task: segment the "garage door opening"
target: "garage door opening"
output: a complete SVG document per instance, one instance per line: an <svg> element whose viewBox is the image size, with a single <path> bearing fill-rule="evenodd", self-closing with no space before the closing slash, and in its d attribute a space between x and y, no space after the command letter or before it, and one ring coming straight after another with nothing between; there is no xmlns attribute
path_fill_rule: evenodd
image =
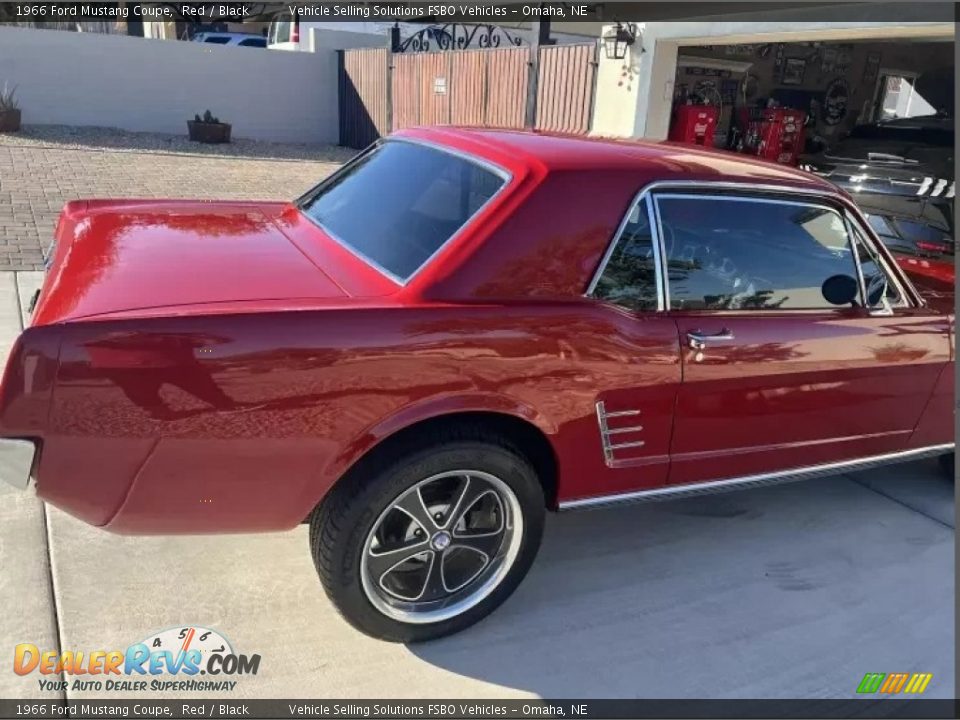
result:
<svg viewBox="0 0 960 720"><path fill-rule="evenodd" d="M680 46L678 53L670 128L670 139L757 154L771 160L797 165L801 154L822 150L849 135L856 126L915 118L947 118L953 116L953 42L913 40L907 41L875 41L772 43L725 45ZM764 122L786 124L789 129L763 127ZM778 137L782 146L773 147ZM934 74L932 83L925 77Z"/></svg>

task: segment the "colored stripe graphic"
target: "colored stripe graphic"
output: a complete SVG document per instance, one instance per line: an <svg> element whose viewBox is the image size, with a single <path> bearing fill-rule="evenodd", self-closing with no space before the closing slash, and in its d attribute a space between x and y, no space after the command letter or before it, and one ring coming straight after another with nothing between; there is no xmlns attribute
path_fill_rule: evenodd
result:
<svg viewBox="0 0 960 720"><path fill-rule="evenodd" d="M881 693L885 693L892 694L900 692L908 677L906 673L891 673L887 678L880 690Z"/></svg>
<svg viewBox="0 0 960 720"><path fill-rule="evenodd" d="M903 692L909 694L920 694L924 692L932 679L932 673L866 673L855 691L860 694L871 694L875 693L896 694Z"/></svg>
<svg viewBox="0 0 960 720"><path fill-rule="evenodd" d="M885 673L867 673L864 677L857 689L856 693L865 693L869 694L876 693L879 689L886 675Z"/></svg>
<svg viewBox="0 0 960 720"><path fill-rule="evenodd" d="M923 693L932 678L932 673L914 673L907 685L904 692L915 694Z"/></svg>

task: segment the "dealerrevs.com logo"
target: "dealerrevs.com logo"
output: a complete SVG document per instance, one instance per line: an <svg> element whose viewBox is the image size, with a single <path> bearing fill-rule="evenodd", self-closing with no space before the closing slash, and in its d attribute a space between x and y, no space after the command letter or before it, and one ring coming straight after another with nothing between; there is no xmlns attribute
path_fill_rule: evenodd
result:
<svg viewBox="0 0 960 720"><path fill-rule="evenodd" d="M63 650L43 650L30 642L15 645L13 667L15 673L22 676L39 673L38 683L42 690L109 691L233 691L237 684L236 676L257 675L261 658L259 654L237 654L228 640L219 632L200 626L187 626L164 630L122 649ZM65 680L54 680L41 676L64 675Z"/></svg>

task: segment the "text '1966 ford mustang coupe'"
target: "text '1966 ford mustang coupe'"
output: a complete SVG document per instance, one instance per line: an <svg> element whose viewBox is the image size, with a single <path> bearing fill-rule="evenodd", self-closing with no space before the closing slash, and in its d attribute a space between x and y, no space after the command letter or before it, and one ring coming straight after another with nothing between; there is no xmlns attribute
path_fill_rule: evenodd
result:
<svg viewBox="0 0 960 720"><path fill-rule="evenodd" d="M30 322L9 356L0 397L1 476L88 523L123 534L276 531L310 523L310 547L324 589L348 621L368 634L395 641L423 640L455 632L481 619L509 596L530 567L541 540L545 511L671 498L815 476L953 451L953 317L945 298L922 295L884 249L847 195L814 175L735 156L683 146L564 137L515 130L410 129L375 144L294 203L101 200L68 202L59 221L48 271Z"/></svg>

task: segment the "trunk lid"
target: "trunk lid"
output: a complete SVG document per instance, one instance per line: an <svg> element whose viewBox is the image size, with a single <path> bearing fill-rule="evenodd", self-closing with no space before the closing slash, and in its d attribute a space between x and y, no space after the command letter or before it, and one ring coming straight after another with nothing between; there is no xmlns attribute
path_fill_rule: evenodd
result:
<svg viewBox="0 0 960 720"><path fill-rule="evenodd" d="M47 275L35 308L32 323L38 325L131 311L211 304L247 306L252 302L291 299L344 299L347 293L279 229L275 221L287 205L283 203L111 200L92 201L71 201L65 206L56 230L55 243L47 260Z"/></svg>

